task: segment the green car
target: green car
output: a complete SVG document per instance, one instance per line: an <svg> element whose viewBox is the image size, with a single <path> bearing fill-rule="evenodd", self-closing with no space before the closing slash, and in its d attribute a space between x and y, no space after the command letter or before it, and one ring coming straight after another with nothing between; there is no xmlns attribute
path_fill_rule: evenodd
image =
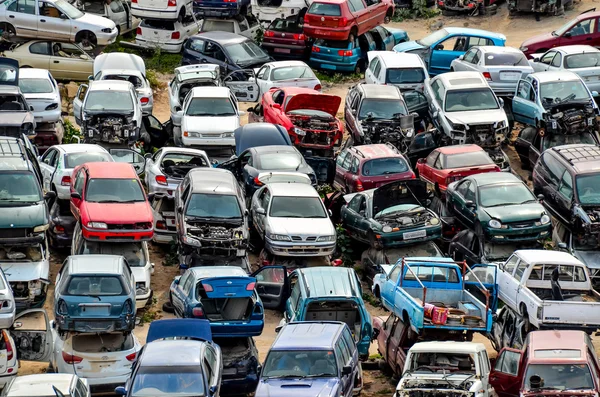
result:
<svg viewBox="0 0 600 397"><path fill-rule="evenodd" d="M361 242L367 243L377 249L395 247L427 241L441 238L441 221L437 214L427 208L430 202L426 184L419 180L412 179L403 181L396 181L377 188L343 196L347 204L342 207L341 212L342 224L351 237Z"/></svg>
<svg viewBox="0 0 600 397"><path fill-rule="evenodd" d="M473 229L478 236L492 242L507 242L540 240L549 237L551 233L551 220L544 208L525 184L513 174L505 172L497 172L472 175L449 185L446 193L448 210L462 223L468 227Z"/></svg>

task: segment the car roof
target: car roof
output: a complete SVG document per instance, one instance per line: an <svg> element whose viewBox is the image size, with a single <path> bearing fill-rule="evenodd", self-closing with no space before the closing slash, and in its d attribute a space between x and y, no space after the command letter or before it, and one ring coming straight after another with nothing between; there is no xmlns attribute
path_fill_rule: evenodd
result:
<svg viewBox="0 0 600 397"><path fill-rule="evenodd" d="M33 68L20 68L19 71L19 78L42 78L49 79L49 71L45 69Z"/></svg>
<svg viewBox="0 0 600 397"><path fill-rule="evenodd" d="M428 342L420 342L413 345L410 349L410 353L421 352L434 352L455 354L464 353L472 354L482 351L486 351L485 345L481 343L473 342L442 341L432 341Z"/></svg>
<svg viewBox="0 0 600 397"><path fill-rule="evenodd" d="M314 350L328 350L333 349L338 336L344 326L344 323L332 322L307 322L290 323L284 326L280 331L275 341L271 347L271 350L297 350L301 349Z"/></svg>
<svg viewBox="0 0 600 397"><path fill-rule="evenodd" d="M231 94L229 87L205 86L197 86L192 88L192 94L191 92L192 97L201 98L228 98Z"/></svg>
<svg viewBox="0 0 600 397"><path fill-rule="evenodd" d="M237 191L236 187L237 181L234 176L230 171L220 168L198 167L189 171L188 176L190 177L193 193L226 194L236 195Z"/></svg>
<svg viewBox="0 0 600 397"><path fill-rule="evenodd" d="M522 51L516 48L507 46L477 46L478 49L480 49L484 52L506 53L518 53L522 54Z"/></svg>
<svg viewBox="0 0 600 397"><path fill-rule="evenodd" d="M272 197L320 197L318 193L315 188L308 184L304 183L288 183L283 182L279 183L269 183L268 186Z"/></svg>
<svg viewBox="0 0 600 397"><path fill-rule="evenodd" d="M529 264L536 264L540 263L549 264L575 265L584 266L579 260L572 255L566 252L549 250L528 249L514 251L516 254Z"/></svg>
<svg viewBox="0 0 600 397"><path fill-rule="evenodd" d="M133 178L137 179L137 174L131 164L122 162L91 162L89 163L84 163L83 167L87 168L88 172L90 178L111 178L122 179Z"/></svg>
<svg viewBox="0 0 600 397"><path fill-rule="evenodd" d="M244 270L239 267L235 266L201 266L197 267L193 267L190 271L194 274L195 279L202 279L212 277L235 276L240 276L247 277L248 275Z"/></svg>
<svg viewBox="0 0 600 397"><path fill-rule="evenodd" d="M201 362L201 357L205 342L196 340L157 340L146 344L141 359L140 365L143 366L200 366Z"/></svg>
<svg viewBox="0 0 600 397"><path fill-rule="evenodd" d="M387 85L371 84L362 83L357 86L364 91L366 98L370 98L391 99L389 98L398 99L403 99L400 90L395 86L391 85Z"/></svg>
<svg viewBox="0 0 600 397"><path fill-rule="evenodd" d="M470 28L462 27L444 27L443 29L447 31L448 33L453 34L459 34L475 36L479 36L504 40L506 40L506 36L500 33L487 31L486 30Z"/></svg>
<svg viewBox="0 0 600 397"><path fill-rule="evenodd" d="M69 265L71 274L123 274L122 270L124 262L124 257L119 255L86 254L88 255L72 255L67 258Z"/></svg>
<svg viewBox="0 0 600 397"><path fill-rule="evenodd" d="M402 53L391 51L381 51L376 55L380 58L387 68L396 67L418 67L423 68L423 62L419 55L411 53Z"/></svg>
<svg viewBox="0 0 600 397"><path fill-rule="evenodd" d="M584 173L587 172L592 172L600 170L600 149L598 146L590 144L574 144L570 145L566 145L558 146L548 149L558 154L558 157L571 164L575 171Z"/></svg>
<svg viewBox="0 0 600 397"><path fill-rule="evenodd" d="M109 153L107 150L99 145L93 144L62 144L58 145L51 146L58 149L66 153L77 153L90 152Z"/></svg>
<svg viewBox="0 0 600 397"><path fill-rule="evenodd" d="M250 150L258 154L269 153L278 153L276 152L292 153L299 154L297 150L294 146L282 145L267 145L265 146L261 146L250 148Z"/></svg>
<svg viewBox="0 0 600 397"><path fill-rule="evenodd" d="M277 144L285 144L289 146L292 145L289 133L280 125L262 122L258 122L256 123L251 123L238 127L234 132L236 154L239 155L244 151L250 148L271 145L274 143L273 137L275 137Z"/></svg>
<svg viewBox="0 0 600 397"><path fill-rule="evenodd" d="M551 50L556 50L561 52L566 55L573 54L589 53L590 52L596 53L600 52L600 50L592 46L588 45L570 45L568 46L561 46L552 48Z"/></svg>
<svg viewBox="0 0 600 397"><path fill-rule="evenodd" d="M600 11L589 11L587 12L583 12L575 17L572 21L574 22L579 20L591 18L600 16Z"/></svg>
<svg viewBox="0 0 600 397"><path fill-rule="evenodd" d="M572 362L587 361L587 347L584 331L568 330L539 330L528 334L529 340L529 348L532 353L529 354L529 363L548 363L554 361L564 363L565 361ZM536 353L544 350L549 351L555 355L544 355L544 357L536 357ZM579 357L572 357L571 352L564 352L571 350L578 350L580 353ZM564 353L567 353L567 358Z"/></svg>
<svg viewBox="0 0 600 397"><path fill-rule="evenodd" d="M386 157L402 157L401 153L397 149L386 144L372 144L368 145L362 145L351 147L350 149L362 155L362 159L366 160L369 159L379 158Z"/></svg>
<svg viewBox="0 0 600 397"><path fill-rule="evenodd" d="M4 171L19 170L29 170L29 163L24 146L17 138L0 136L0 172Z"/></svg>
<svg viewBox="0 0 600 397"><path fill-rule="evenodd" d="M535 78L541 83L557 81L569 81L580 80L579 76L572 72L565 70L561 70L559 71L551 71L539 72L530 74L531 78Z"/></svg>
<svg viewBox="0 0 600 397"><path fill-rule="evenodd" d="M280 61L270 62L264 65L266 66L270 66L273 68L277 68L295 66L308 66L305 62L296 60L292 60L288 61Z"/></svg>
<svg viewBox="0 0 600 397"><path fill-rule="evenodd" d="M130 90L133 86L131 82L127 81L115 80L94 80L89 83L89 90L93 91L94 90L105 90L122 91L126 91Z"/></svg>
<svg viewBox="0 0 600 397"><path fill-rule="evenodd" d="M33 395L42 396L56 396L52 386L56 387L60 391L65 395L70 394L70 388L75 376L71 374L56 374L39 374L19 376L11 383L9 392L7 394L10 396L19 397L17 396L29 397Z"/></svg>
<svg viewBox="0 0 600 397"><path fill-rule="evenodd" d="M436 149L441 153L447 155L457 154L462 153L468 153L482 151L484 150L480 146L473 144L464 144L460 145L443 146Z"/></svg>
<svg viewBox="0 0 600 397"><path fill-rule="evenodd" d="M483 186L497 184L516 182L522 182L519 178L511 173L507 172L497 172L492 173L485 173L477 174L469 176L469 178L475 181L478 186Z"/></svg>
<svg viewBox="0 0 600 397"><path fill-rule="evenodd" d="M447 90L457 89L461 89L477 87L488 87L488 85L484 79L481 73L477 72L459 71L461 72L452 72L444 73L435 77L442 81L444 85Z"/></svg>
<svg viewBox="0 0 600 397"><path fill-rule="evenodd" d="M359 288L356 282L356 276L353 269L342 267L320 266L322 267L315 267L298 269L298 272L301 273L306 281L306 285L309 286L309 293L307 297L348 297L361 296Z"/></svg>
<svg viewBox="0 0 600 397"><path fill-rule="evenodd" d="M235 43L239 43L250 40L243 36L233 33L221 31L211 31L209 32L204 32L192 37L204 38L218 42L223 45L226 45Z"/></svg>

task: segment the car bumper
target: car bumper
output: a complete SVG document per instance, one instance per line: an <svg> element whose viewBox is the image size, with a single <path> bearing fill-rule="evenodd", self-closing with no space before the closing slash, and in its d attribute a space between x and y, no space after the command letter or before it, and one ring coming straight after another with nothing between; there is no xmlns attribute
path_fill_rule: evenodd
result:
<svg viewBox="0 0 600 397"><path fill-rule="evenodd" d="M151 180L147 183L149 194L155 194L155 196L166 196L170 198L174 198L174 193L177 188L179 184L168 184L167 186L159 184L155 180Z"/></svg>
<svg viewBox="0 0 600 397"><path fill-rule="evenodd" d="M251 319L238 321L218 322L210 322L211 330L213 337L248 337L259 336L262 332L264 328L264 319Z"/></svg>
<svg viewBox="0 0 600 397"><path fill-rule="evenodd" d="M263 42L261 46L268 54L276 58L298 59L304 57L308 51L308 47L304 46L299 46L289 45L274 43L267 43Z"/></svg>
<svg viewBox="0 0 600 397"><path fill-rule="evenodd" d="M403 246L416 243L428 241L441 238L441 223L439 227L431 228L433 227L410 230L404 230L387 233L379 233L382 246L386 248ZM425 234L421 235L421 230L425 230Z"/></svg>
<svg viewBox="0 0 600 397"><path fill-rule="evenodd" d="M323 38L333 40L339 40L341 41L346 40L349 38L351 26L343 29L337 28L320 27L304 25L303 30L305 35L310 36L308 37Z"/></svg>
<svg viewBox="0 0 600 397"><path fill-rule="evenodd" d="M150 115L152 114L153 106L153 102L152 98L151 98L148 103L145 104L141 106L142 110L142 113L145 115Z"/></svg>
<svg viewBox="0 0 600 397"><path fill-rule="evenodd" d="M34 112L34 119L36 123L49 123L47 122L53 123L59 121L61 118L61 110L60 103L58 109L50 110L38 111Z"/></svg>
<svg viewBox="0 0 600 397"><path fill-rule="evenodd" d="M328 242L308 244L296 243L290 242L274 241L268 238L265 241L265 248L274 255L283 256L291 256L312 257L332 255L336 246L335 242Z"/></svg>
<svg viewBox="0 0 600 397"><path fill-rule="evenodd" d="M517 84L516 80L514 83L507 83L489 82L489 84L495 94L501 96L513 96L515 92Z"/></svg>
<svg viewBox="0 0 600 397"><path fill-rule="evenodd" d="M220 394L224 396L231 395L248 395L255 392L258 384L258 374L249 374L242 378L237 378L227 379L225 374L222 379L221 384ZM223 372L227 371L229 369L223 369Z"/></svg>
<svg viewBox="0 0 600 397"><path fill-rule="evenodd" d="M146 293L138 295L136 293L136 310L138 310L144 308L153 295L153 292L154 291L150 290Z"/></svg>
<svg viewBox="0 0 600 397"><path fill-rule="evenodd" d="M4 388L7 383L17 376L18 369L18 365L15 365L14 367L6 369L12 369L12 373L8 374L0 375L0 388Z"/></svg>
<svg viewBox="0 0 600 397"><path fill-rule="evenodd" d="M10 312L8 312L0 313L0 329L9 329L13 324L15 318L16 310L15 305Z"/></svg>
<svg viewBox="0 0 600 397"><path fill-rule="evenodd" d="M135 327L135 314L106 318L84 317L72 317L57 315L56 319L59 329L66 331L81 332L106 332L129 331Z"/></svg>
<svg viewBox="0 0 600 397"><path fill-rule="evenodd" d="M72 234L64 233L58 234L53 231L49 231L48 234L53 246L56 248L67 248L71 246L72 242Z"/></svg>
<svg viewBox="0 0 600 397"><path fill-rule="evenodd" d="M183 40L179 41L159 42L145 39L140 37L136 37L136 44L146 48L154 49L156 48L160 48L162 52L177 53L181 52L182 47L183 43Z"/></svg>
<svg viewBox="0 0 600 397"><path fill-rule="evenodd" d="M510 228L508 229L500 229L486 228L485 232L489 240L496 243L509 242L534 241L545 239L551 236L551 223L547 223L549 224L534 227L530 227L519 229Z"/></svg>
<svg viewBox="0 0 600 397"><path fill-rule="evenodd" d="M235 138L212 138L190 137L182 136L182 142L184 146L218 146L235 147Z"/></svg>
<svg viewBox="0 0 600 397"><path fill-rule="evenodd" d="M139 8L139 6L134 6L132 3L131 12L132 15L141 19L153 19L174 20L178 20L177 7L168 7L164 9L155 9Z"/></svg>
<svg viewBox="0 0 600 397"><path fill-rule="evenodd" d="M172 232L170 231L159 230L155 229L154 236L153 234L152 241L159 244L168 244L174 241L176 241L177 236L175 231Z"/></svg>
<svg viewBox="0 0 600 397"><path fill-rule="evenodd" d="M239 14L240 10L238 7L237 2L227 4L228 7L213 7L199 6L195 4L193 6L194 13L198 16L205 17L233 17Z"/></svg>
<svg viewBox="0 0 600 397"><path fill-rule="evenodd" d="M99 45L107 45L111 44L115 42L118 35L118 31L116 27L109 33L99 32L95 32L96 37L98 46Z"/></svg>
<svg viewBox="0 0 600 397"><path fill-rule="evenodd" d="M97 229L89 228L86 226L82 226L82 234L85 239L89 240L98 241L143 241L151 240L153 233L153 229L137 230L123 230Z"/></svg>
<svg viewBox="0 0 600 397"><path fill-rule="evenodd" d="M64 200L70 200L70 186L65 186L58 184L60 185L55 185L58 198Z"/></svg>
<svg viewBox="0 0 600 397"><path fill-rule="evenodd" d="M348 72L353 72L356 67L356 63L343 63L323 61L319 61L310 59L309 61L309 65L314 68L324 70L330 70Z"/></svg>

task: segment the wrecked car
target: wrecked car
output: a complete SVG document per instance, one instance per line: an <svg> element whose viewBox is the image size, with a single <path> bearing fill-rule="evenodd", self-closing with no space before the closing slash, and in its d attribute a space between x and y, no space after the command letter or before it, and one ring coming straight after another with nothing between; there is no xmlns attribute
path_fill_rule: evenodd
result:
<svg viewBox="0 0 600 397"><path fill-rule="evenodd" d="M211 163L205 151L196 149L172 147L164 147L151 154L146 154L145 181L149 194L161 195L165 195L172 198L177 187L190 170L199 167L211 167Z"/></svg>
<svg viewBox="0 0 600 397"><path fill-rule="evenodd" d="M426 184L419 180L394 181L375 189L372 189L343 196L347 204L343 206L341 210L342 224L350 236L357 241L368 244L375 248L386 248L427 241L441 238L442 225L440 219L433 211L427 208L430 199Z"/></svg>
<svg viewBox="0 0 600 397"><path fill-rule="evenodd" d="M194 256L209 255L215 255L229 257L236 257L245 256L248 245L248 229L246 205L243 193L235 177L230 171L213 168L195 168L188 173L180 184L175 193L175 216L180 264L190 264Z"/></svg>
<svg viewBox="0 0 600 397"><path fill-rule="evenodd" d="M317 155L327 157L332 157L335 149L342 145L343 127L341 122L336 116L342 99L338 96L322 94L318 91L306 88L290 87L280 88L274 88L263 94L261 104L251 110L248 121L262 121L281 125L287 130L294 145L302 151L310 150Z"/></svg>
<svg viewBox="0 0 600 397"><path fill-rule="evenodd" d="M57 249L67 248L71 246L75 227L76 221L70 210L70 201L64 200L55 200L50 210L50 222L48 232L48 238L50 247Z"/></svg>
<svg viewBox="0 0 600 397"><path fill-rule="evenodd" d="M223 396L240 394L247 395L253 394L257 387L259 375L261 367L259 359L258 350L252 337L246 337L226 338L216 337L212 339L221 348L223 363L223 371L220 390Z"/></svg>
<svg viewBox="0 0 600 397"><path fill-rule="evenodd" d="M3 75L0 78L0 135L21 138L24 136L28 138L35 137L36 122L33 112L33 107L28 104L24 95L19 87L19 64L16 60L5 58L0 61L0 73Z"/></svg>

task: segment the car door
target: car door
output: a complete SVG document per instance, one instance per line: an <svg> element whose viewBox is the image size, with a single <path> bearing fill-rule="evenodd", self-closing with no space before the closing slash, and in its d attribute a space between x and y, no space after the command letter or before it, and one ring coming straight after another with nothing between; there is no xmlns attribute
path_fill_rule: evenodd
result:
<svg viewBox="0 0 600 397"><path fill-rule="evenodd" d="M70 41L72 37L72 22L70 18L50 1L38 1L39 12L38 17L38 29L50 33L52 38L58 40Z"/></svg>
<svg viewBox="0 0 600 397"><path fill-rule="evenodd" d="M79 208L82 202L85 198L84 188L85 186L87 176L84 168L80 168L77 173L74 177L74 182L71 188L71 194L75 193L79 194L80 198L71 197L70 201L70 205L71 211L76 219L80 220L80 215Z"/></svg>
<svg viewBox="0 0 600 397"><path fill-rule="evenodd" d="M83 84L79 86L79 87L75 97L73 101L73 113L77 124L81 126L82 124L82 112L83 104L88 88L88 84ZM92 134L93 136L93 131Z"/></svg>
<svg viewBox="0 0 600 397"><path fill-rule="evenodd" d="M358 222L358 218L362 216L359 212L362 208L366 208L365 197L361 194L356 194L351 200L346 207L346 211L342 212L342 221L348 233L356 238L360 237L359 236L359 232L357 229Z"/></svg>
<svg viewBox="0 0 600 397"><path fill-rule="evenodd" d="M338 155L336 159L336 170L334 179L333 183L333 187L338 190L344 192L345 190L345 174L347 170L343 166L345 157L349 154L348 149L343 149Z"/></svg>
<svg viewBox="0 0 600 397"><path fill-rule="evenodd" d="M520 132L517 138L514 143L515 149L517 153L522 164L529 164L529 155L530 149L537 134L537 130L534 128L523 128Z"/></svg>
<svg viewBox="0 0 600 397"><path fill-rule="evenodd" d="M520 374L522 371L520 367L522 355L521 351L509 348L504 348L499 353L493 369L490 373L489 378L490 383L494 388L499 397L515 397L519 395L522 382L522 378Z"/></svg>
<svg viewBox="0 0 600 397"><path fill-rule="evenodd" d="M28 50L29 54L24 54L25 58L19 62L22 66L25 62L33 67L37 68L46 69L50 71L52 75L55 79L63 79L63 77L55 74L50 66L51 50L51 43L47 41L36 41L28 44ZM27 44L23 44L23 46L27 46Z"/></svg>
<svg viewBox="0 0 600 397"><path fill-rule="evenodd" d="M10 333L14 340L19 360L43 362L49 362L53 349L53 339L48 316L45 309L28 309L16 315L15 320L10 330Z"/></svg>
<svg viewBox="0 0 600 397"><path fill-rule="evenodd" d="M450 71L450 63L464 53L467 49L467 41L468 37L459 35L455 35L446 38L432 46L429 64L429 74L432 76Z"/></svg>
<svg viewBox="0 0 600 397"><path fill-rule="evenodd" d="M6 9L6 20L14 26L17 36L47 38L52 38L51 33L43 30L39 31L38 27L37 4L37 0L15 0L9 4L5 3Z"/></svg>
<svg viewBox="0 0 600 397"><path fill-rule="evenodd" d="M353 138L356 134L359 128L357 116L358 110L358 105L360 101L360 96L357 89L351 88L347 96L346 97L344 109L344 116L346 129L350 137L348 139L352 139L353 143ZM348 145L350 144L348 141Z"/></svg>
<svg viewBox="0 0 600 397"><path fill-rule="evenodd" d="M503 271L498 280L503 284L498 286L502 296L501 299L511 308L516 308L517 302L517 297L521 278L528 264L515 254L514 253L504 265Z"/></svg>
<svg viewBox="0 0 600 397"><path fill-rule="evenodd" d="M532 67L534 68L535 72L539 72L548 71L552 62L554 58L558 52L554 50L550 50L541 56L537 62L536 61L532 62Z"/></svg>
<svg viewBox="0 0 600 397"><path fill-rule="evenodd" d="M543 150L544 137L542 135L540 130L536 128L530 128L531 131L532 129L535 133L532 143L529 147L527 159L530 167L534 167L540 155Z"/></svg>
<svg viewBox="0 0 600 397"><path fill-rule="evenodd" d="M473 63L473 59L474 59L476 55L478 50L474 48L469 49L464 55L458 56L460 57L452 62L452 67L454 71L471 71L475 70Z"/></svg>
<svg viewBox="0 0 600 397"><path fill-rule="evenodd" d="M51 53L49 61L49 70L55 79L64 79L82 81L87 81L93 70L93 64L94 60L78 45L73 43L57 42L52 42L50 48Z"/></svg>
<svg viewBox="0 0 600 397"><path fill-rule="evenodd" d="M58 167L58 164L62 155L56 148L52 148L47 151L52 151L47 157L45 152L44 155L39 163L42 175L43 181L43 189L47 192L52 190L52 186L55 173Z"/></svg>
<svg viewBox="0 0 600 397"><path fill-rule="evenodd" d="M369 61L369 65L365 72L365 79L366 83L371 84L381 84L378 80L379 73L381 69L381 62L379 57L371 55L371 52L367 53Z"/></svg>
<svg viewBox="0 0 600 397"><path fill-rule="evenodd" d="M189 270L179 277L176 277L174 281L175 287L171 292L171 298L175 314L180 317L184 317L186 310L185 311L186 301L188 296L187 292L194 279L193 273Z"/></svg>
<svg viewBox="0 0 600 397"><path fill-rule="evenodd" d="M240 70L237 70L227 75L224 79L224 85L230 89L231 91L239 101L250 102L257 102L260 97L260 91L254 70L250 69L244 69Z"/></svg>
<svg viewBox="0 0 600 397"><path fill-rule="evenodd" d="M598 21L596 16L590 16L589 18L581 19L562 35L559 40L559 46L580 45L587 45L598 46L600 43L598 29Z"/></svg>
<svg viewBox="0 0 600 397"><path fill-rule="evenodd" d="M472 219L469 219L467 207L466 204L468 192L470 191L472 183L470 180L462 180L455 188L453 194L449 195L450 201L449 206L453 212L460 221L468 226L473 224Z"/></svg>
<svg viewBox="0 0 600 397"><path fill-rule="evenodd" d="M250 275L256 278L256 284L255 288L263 304L266 309L279 309L283 308L286 301L290 294L290 286L286 268L285 266L265 266Z"/></svg>
<svg viewBox="0 0 600 397"><path fill-rule="evenodd" d="M392 369L393 373L397 376L401 376L404 367L406 355L403 348L409 329L404 322L399 319L395 322L386 347L386 354L388 358L388 363Z"/></svg>
<svg viewBox="0 0 600 397"><path fill-rule="evenodd" d="M269 190L268 186L265 186L260 193L256 194L255 195L256 200L253 199L252 214L252 221L254 226L259 234L264 238L266 223L265 225L266 220L265 220L268 209L271 199L271 193Z"/></svg>
<svg viewBox="0 0 600 397"><path fill-rule="evenodd" d="M537 107L536 102L536 95L531 83L526 80L520 80L513 98L512 110L515 121L528 125L535 126L535 108Z"/></svg>
<svg viewBox="0 0 600 397"><path fill-rule="evenodd" d="M115 162L120 162L127 163L131 164L134 168L138 176L142 175L145 170L145 158L138 152L131 149L121 148L109 148L109 152L113 158Z"/></svg>

